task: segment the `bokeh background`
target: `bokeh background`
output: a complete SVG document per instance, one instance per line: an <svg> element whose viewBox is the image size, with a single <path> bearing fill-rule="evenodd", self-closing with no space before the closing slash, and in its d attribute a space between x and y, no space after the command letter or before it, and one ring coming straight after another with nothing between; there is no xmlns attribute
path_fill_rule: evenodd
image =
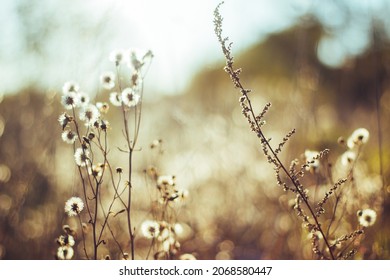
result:
<svg viewBox="0 0 390 280"><path fill-rule="evenodd" d="M143 179L143 170L153 163L165 172L176 176L178 186L190 192L187 202L177 210L177 219L185 226L186 234L181 243L181 253L191 253L199 259L311 259L310 245L296 215L287 205L291 197L276 186L272 168L264 159L257 138L249 130L238 103L238 95L223 69L224 60L213 30L213 12L219 1L57 1L5 0L0 11L0 195L0 259L53 259L56 251L55 241L67 219L63 210L65 200L79 192L77 173L69 146L62 142L57 118L63 111L60 104L61 88L65 81L74 80L97 101L108 101L99 89L99 76L103 71L114 69L107 56L112 49L137 47L151 49L155 56L145 81L144 105L140 139L141 151L135 155L136 186L134 207L139 210L139 223L148 213L148 202ZM264 131L277 142L292 128L298 130L281 155L288 165L291 160L301 157L305 149L320 150L326 148L331 150L329 161L334 163L346 149L336 143L339 136L348 137L356 128L365 127L370 131L370 139L361 156L358 177L370 195L360 201L362 207L373 207L373 196L383 197L377 223L367 231L357 258L374 259L389 259L389 253L389 142L390 86L389 82L390 50L390 3L384 0L358 1L315 1L305 0L283 1L242 1L226 0L221 10L224 20L224 33L232 40L236 66L243 68L242 80L251 90L259 112L267 101L272 103ZM121 115L111 110L108 117L113 125L111 143L119 143L122 137L120 129L114 129ZM158 154L148 148L154 139L163 139L164 154ZM141 237L138 246L148 248ZM309 187L316 179L310 178L306 181ZM356 227L357 221L351 221L350 228Z"/></svg>

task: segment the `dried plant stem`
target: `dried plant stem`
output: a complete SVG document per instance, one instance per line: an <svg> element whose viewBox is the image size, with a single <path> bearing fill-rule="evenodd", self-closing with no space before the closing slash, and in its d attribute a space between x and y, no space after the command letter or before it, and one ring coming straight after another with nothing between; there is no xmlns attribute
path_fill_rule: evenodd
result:
<svg viewBox="0 0 390 280"><path fill-rule="evenodd" d="M86 258L89 259L89 256L86 249L85 236L85 235L81 219L80 215L78 215L78 219L80 226L80 228L82 233L83 239L82 237L83 244L83 248Z"/></svg>
<svg viewBox="0 0 390 280"><path fill-rule="evenodd" d="M309 211L315 225L314 229L321 233L326 246L328 248L331 259L335 259L331 246L325 235L316 215L314 210L310 204L307 196L302 187L302 186L297 177L291 175L274 150L265 136L262 130L259 122L259 118L257 118L253 108L251 100L248 95L251 91L244 88L240 80L239 75L241 73L241 69L234 69L233 64L233 58L231 55L231 42L227 46L228 38L222 38L222 18L219 12L219 8L223 2L216 7L214 14L215 32L218 40L221 45L226 61L225 71L229 74L234 85L240 92L242 96L240 99L241 104L243 108L243 114L247 119L251 127L252 131L254 131L260 139L263 149L263 151L270 163L274 164L277 170L282 169L284 174L285 174L294 187L293 189L300 197Z"/></svg>
<svg viewBox="0 0 390 280"><path fill-rule="evenodd" d="M96 187L96 194L94 198L95 202L95 205L93 221L93 234L94 252L94 259L97 260L97 256L99 243L97 239L97 230L96 225L98 217L98 207L99 189L99 184L97 184Z"/></svg>
<svg viewBox="0 0 390 280"><path fill-rule="evenodd" d="M77 165L77 167L82 183L83 194L85 203L89 217L89 222L92 226L93 237L94 251L94 258L96 261L97 257L97 251L98 247L96 241L96 231L97 209L97 202L96 200L95 207L95 213L93 216L92 214L90 206L88 202L90 200L87 193L87 188L82 171L81 167ZM83 139L76 121L74 121L75 129L79 140L81 145L83 144L83 143L81 139ZM85 239L84 232L82 233L83 237L84 251L87 259L89 259L89 256L85 248ZM95 191L92 187L90 180L89 183L90 187L95 199L97 195L97 190ZM76 120L76 114L74 106L72 109L73 117L73 119ZM81 220L80 219L81 230L83 231ZM89 180L89 175L88 178Z"/></svg>
<svg viewBox="0 0 390 280"><path fill-rule="evenodd" d="M126 141L128 148L128 180L127 182L128 192L126 209L127 217L127 223L130 240L130 243L131 257L133 261L135 257L134 246L134 234L132 226L131 213L132 191L132 164L133 154L134 148L133 150L133 145L130 138L128 120L128 115L126 114L126 110L123 104L122 103L122 107L124 126L124 133Z"/></svg>
<svg viewBox="0 0 390 280"><path fill-rule="evenodd" d="M131 140L130 133L129 134L128 112L122 102L122 108L124 127L124 134L126 142L128 149L127 154L128 152L128 182L127 180L128 193L126 209L127 217L127 223L130 240L131 258L133 261L135 257L134 246L135 236L133 227L132 226L131 214L132 192L132 183L133 161L133 155L135 147L139 132L141 117L141 108L137 109L137 107L134 112L135 113L134 122L135 122L134 127L134 140Z"/></svg>
<svg viewBox="0 0 390 280"><path fill-rule="evenodd" d="M135 259L134 242L135 237L132 225L131 213L132 193L132 171L133 163L132 165L133 160L134 142L131 141L129 130L128 115L128 111L122 101L121 107L123 120L124 130L124 135L128 150L124 151L128 154L128 180L126 186L128 188L127 203L125 203L126 214L128 233L129 231L131 258L133 260ZM122 91L121 81L119 77L120 77L119 72L119 65L116 69L117 71L118 83L120 91ZM136 128L138 124L136 119Z"/></svg>

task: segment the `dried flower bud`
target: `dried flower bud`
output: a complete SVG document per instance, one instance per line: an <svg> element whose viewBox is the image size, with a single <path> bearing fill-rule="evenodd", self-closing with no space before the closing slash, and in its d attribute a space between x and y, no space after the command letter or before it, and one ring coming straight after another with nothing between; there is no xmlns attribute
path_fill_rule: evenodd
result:
<svg viewBox="0 0 390 280"><path fill-rule="evenodd" d="M85 136L82 137L85 142L85 143L90 144L89 138Z"/></svg>

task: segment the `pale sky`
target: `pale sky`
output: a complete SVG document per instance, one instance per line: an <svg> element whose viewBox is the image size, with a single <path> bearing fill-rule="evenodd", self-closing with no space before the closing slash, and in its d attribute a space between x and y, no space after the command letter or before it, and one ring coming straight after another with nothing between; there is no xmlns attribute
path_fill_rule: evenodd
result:
<svg viewBox="0 0 390 280"><path fill-rule="evenodd" d="M59 89L66 80L76 80L86 91L93 90L97 86L100 73L113 68L108 59L108 55L114 48L142 48L151 49L155 56L145 83L150 90L164 94L178 94L188 85L192 75L204 67L212 66L223 59L213 31L213 12L220 0L185 1L181 0L50 0L3 0L0 12L0 75L3 79L0 83L0 93L14 92L31 83L43 88ZM326 1L296 0L226 0L221 10L224 20L224 32L234 43L235 52L243 50L269 33L279 31L293 24L299 16L310 10L317 10L318 17L331 27L335 25L343 25L343 15L332 5L320 6ZM367 46L368 39L360 29L345 28L340 40L335 41L331 35L318 45L323 59L335 65L346 52L359 52ZM388 7L385 0L359 1L344 0L353 7L355 2L360 2L359 7L363 4L373 10ZM368 25L362 13L360 25ZM378 4L372 6L371 1Z"/></svg>

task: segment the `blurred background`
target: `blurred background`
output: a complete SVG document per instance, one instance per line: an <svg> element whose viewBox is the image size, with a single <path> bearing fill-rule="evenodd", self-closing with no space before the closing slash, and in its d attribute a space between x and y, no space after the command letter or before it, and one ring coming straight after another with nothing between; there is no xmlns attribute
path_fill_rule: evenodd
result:
<svg viewBox="0 0 390 280"><path fill-rule="evenodd" d="M99 76L104 71L114 69L107 56L114 48L150 48L155 56L145 81L144 105L139 144L143 149L135 157L135 169L139 176L135 189L135 206L143 215L148 212L145 202L149 199L143 187L142 173L153 161L166 173L176 175L178 186L189 191L190 197L177 213L177 220L186 225L187 233L181 242L181 253L190 253L200 259L311 259L310 242L295 213L289 209L290 196L276 186L273 169L264 159L257 138L250 131L239 106L238 95L223 69L224 59L214 33L213 12L219 1L102 1L4 0L0 12L0 187L0 259L53 259L56 252L55 242L66 219L63 209L65 201L78 193L78 179L71 149L61 139L61 129L57 120L63 109L60 104L62 84L69 80L77 81L85 91L98 101L108 101L99 89ZM365 191L351 211L377 207L379 221L365 233L356 258L389 259L389 166L390 151L389 138L390 88L388 75L390 63L390 2L385 0L357 1L320 1L300 0L250 1L226 0L221 9L224 20L223 33L232 40L236 66L243 68L242 80L247 88L251 88L255 105L259 113L267 101L272 103L264 130L277 144L289 130L295 127L297 131L281 155L287 166L295 158L301 159L305 149L318 150L330 148L329 162L336 162L345 149L336 142L340 136L347 138L356 128L365 127L370 131L370 140L363 150L356 180ZM164 154L157 155L148 148L154 139L163 139ZM344 234L357 227L357 220L352 220L340 231ZM121 131L112 129L112 144L121 141ZM320 188L317 180L308 176L307 187ZM120 115L110 110L108 118L113 125ZM147 247L141 239L139 246Z"/></svg>

